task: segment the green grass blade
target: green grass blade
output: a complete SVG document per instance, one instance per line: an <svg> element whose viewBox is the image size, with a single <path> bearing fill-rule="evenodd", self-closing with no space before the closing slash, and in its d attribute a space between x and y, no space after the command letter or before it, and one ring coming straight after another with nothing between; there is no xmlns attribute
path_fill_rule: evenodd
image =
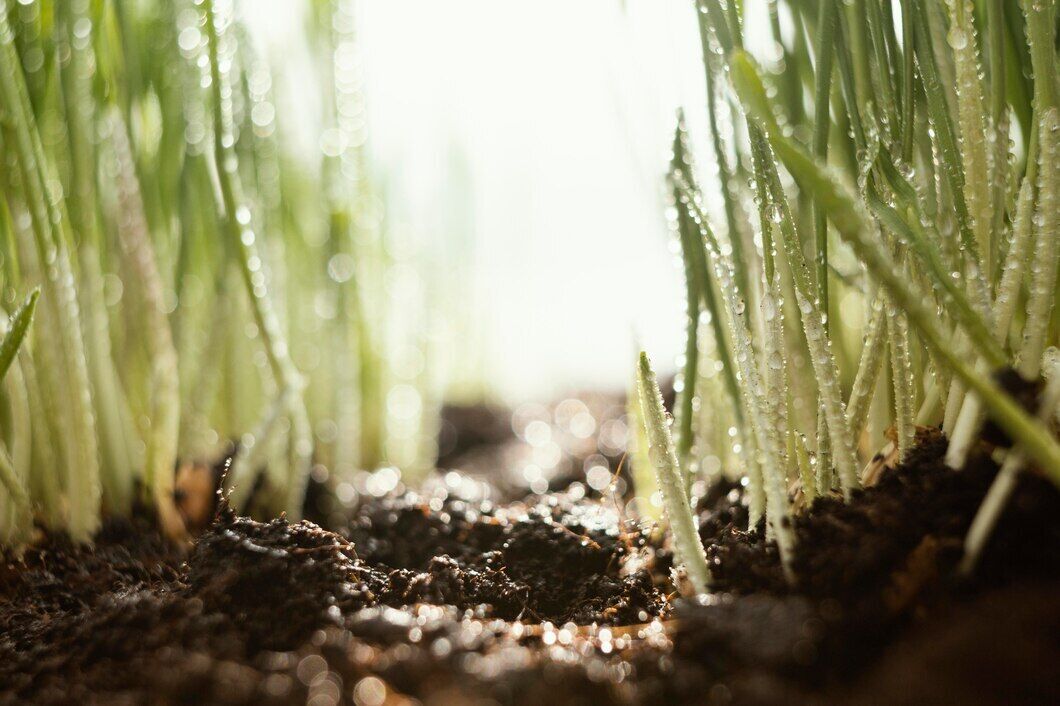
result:
<svg viewBox="0 0 1060 706"><path fill-rule="evenodd" d="M694 411L698 379L699 343L698 336L702 285L709 286L709 282L700 282L700 274L697 270L696 249L703 247L697 242L698 232L686 209L680 207L680 199L675 186L674 201L677 206L676 229L681 248L685 274L686 294L686 341L683 365L675 412L676 426L676 451L680 466L686 473L686 492L690 495L694 472L691 461L691 454L694 443ZM683 117L679 114L674 136L671 170L691 174Z"/></svg>
<svg viewBox="0 0 1060 706"><path fill-rule="evenodd" d="M904 460L913 443L915 432L913 421L913 406L915 402L912 386L912 372L909 354L909 333L904 314L899 310L892 308L888 312L888 332L891 361L892 384L894 389L895 421L899 459Z"/></svg>
<svg viewBox="0 0 1060 706"><path fill-rule="evenodd" d="M186 530L174 502L174 470L177 464L177 449L180 421L179 375L177 357L164 300L163 285L150 235L125 125L116 106L111 113L110 130L116 174L117 204L122 213L117 230L129 270L135 278L140 307L140 326L145 335L150 364L149 376L143 383L150 395L144 474L145 489L150 495L164 533L170 538L181 539Z"/></svg>
<svg viewBox="0 0 1060 706"><path fill-rule="evenodd" d="M790 506L787 495L786 479L776 435L770 433L769 420L762 379L752 341L746 308L734 283L732 263L722 250L709 227L707 219L696 202L688 197L695 196L686 187L682 192L703 233L703 238L713 262L719 288L726 300L730 329L741 383L739 387L756 447L761 455L761 477L756 477L753 472L759 469L753 465L750 485L753 493L756 485L764 490L767 508L767 518L775 536L785 570L789 579L793 578L791 563L793 558L795 539L790 523Z"/></svg>
<svg viewBox="0 0 1060 706"><path fill-rule="evenodd" d="M965 180L964 197L969 213L970 223L978 249L978 258L988 279L992 279L993 227L991 181L988 177L987 146L988 142L985 115L985 105L981 81L979 77L980 64L977 32L974 24L972 8L963 0L950 2L950 26L948 42L954 54L957 83L957 123L960 129L959 145L964 174L974 177Z"/></svg>
<svg viewBox="0 0 1060 706"><path fill-rule="evenodd" d="M1035 230L1036 249L1032 264L1026 320L1017 365L1018 370L1028 379L1036 379L1040 372L1041 360L1049 334L1049 324L1056 299L1057 270L1060 253L1060 236L1057 232L1060 207L1060 150L1057 143L1060 136L1060 109L1051 106L1041 117L1038 201L1032 223Z"/></svg>
<svg viewBox="0 0 1060 706"><path fill-rule="evenodd" d="M729 398L736 423L740 459L750 480L749 495L749 526L754 528L765 512L765 501L761 478L761 469L755 456L753 442L743 431L748 414L743 403L731 337L727 332L726 323L728 317L723 306L718 300L716 277L712 275L698 221L702 214L693 211L697 196L692 191L682 170L671 172L670 177L677 201L676 206L686 220L695 227L694 246L691 251L694 275L698 278L698 289L702 296L704 308L710 315L717 355L725 388ZM733 285L738 293L742 293L734 276ZM733 248L734 258L737 251Z"/></svg>
<svg viewBox="0 0 1060 706"><path fill-rule="evenodd" d="M745 245L742 224L746 221L735 194L735 182L718 125L718 113L722 103L715 85L715 75L720 73L719 66L720 58L714 50L707 14L697 13L706 86L708 122L718 174L718 184L724 207L728 237L733 250L733 259L736 264L736 284L749 298L753 291L750 284L757 262L749 256Z"/></svg>
<svg viewBox="0 0 1060 706"><path fill-rule="evenodd" d="M302 510L302 491L308 478L312 441L307 432L307 415L301 394L305 383L290 357L289 349L259 269L260 258L256 254L256 236L251 227L251 212L243 202L239 190L238 160L234 151L229 100L230 93L220 66L218 16L214 2L208 0L203 7L209 47L214 146L224 230L236 255L235 260L251 305L251 312L258 329L272 374L280 389L279 395L289 406L287 411L291 419L290 445L294 458L286 484L286 511L291 518L300 518ZM246 469L240 469L234 476L244 475Z"/></svg>
<svg viewBox="0 0 1060 706"><path fill-rule="evenodd" d="M1029 257L1034 247L1036 234L1033 226L1034 210L1034 188L1033 177L1030 169L1019 189L1012 231L1012 242L1009 246L994 304L995 332L998 340L1004 344L1007 339L1020 296L1020 289Z"/></svg>
<svg viewBox="0 0 1060 706"><path fill-rule="evenodd" d="M31 511L31 503L25 483L15 470L6 450L0 447L0 482L7 491L15 506L17 512L21 517L17 517L17 524L22 526L18 529L25 530L31 522L29 515Z"/></svg>
<svg viewBox="0 0 1060 706"><path fill-rule="evenodd" d="M1060 108L1060 76L1058 72L1054 32L1056 17L1056 3L1043 0L1023 0L1022 4L1026 17L1026 30L1034 79L1035 110L1041 114L1051 108Z"/></svg>
<svg viewBox="0 0 1060 706"><path fill-rule="evenodd" d="M684 566L693 588L697 594L706 593L711 580L705 553L692 512L690 501L686 491L684 475L679 465L665 410L656 377L646 353L640 352L638 367L638 386L641 405L648 442L648 452L661 490L678 560Z"/></svg>
<svg viewBox="0 0 1060 706"><path fill-rule="evenodd" d="M628 432L632 438L627 457L635 493L639 503L639 516L651 522L658 522L661 513L652 502L653 496L659 488L654 469L648 451L649 446L639 390L639 372L635 372L631 379L631 383L627 391L626 414Z"/></svg>
<svg viewBox="0 0 1060 706"><path fill-rule="evenodd" d="M976 345L978 352L994 366L1005 365L1007 357L988 324L973 307L967 296L956 284L953 277L948 273L937 250L930 242L916 218L904 219L898 211L886 203L876 194L870 191L866 196L866 203L872 212L886 228L899 237L920 259L926 273L931 277L933 285L945 293L944 303L960 324L967 335Z"/></svg>
<svg viewBox="0 0 1060 706"><path fill-rule="evenodd" d="M37 302L40 292L40 288L35 288L23 303L11 317L8 329L0 343L0 382L3 380L25 338L27 332L32 321Z"/></svg>
<svg viewBox="0 0 1060 706"><path fill-rule="evenodd" d="M765 180L773 207L779 217L779 231L792 279L821 403L829 430L829 437L834 461L844 493L848 496L859 486L853 445L850 437L845 408L840 392L837 367L824 326L825 318L820 310L817 295L788 204L759 126L752 123L749 127L753 150L758 149L760 156L758 164L762 172L755 177ZM730 55L730 70L734 70L733 57L746 56L742 51Z"/></svg>
<svg viewBox="0 0 1060 706"><path fill-rule="evenodd" d="M827 160L829 135L831 123L829 112L832 82L832 72L837 30L837 11L835 0L819 0L816 60L816 79L814 105L814 126L812 148L814 154L822 163ZM814 204L813 214L816 251L816 277L821 309L826 313L830 312L829 294L828 243L827 222L824 213ZM826 331L829 323L826 319Z"/></svg>
<svg viewBox="0 0 1060 706"><path fill-rule="evenodd" d="M3 381L23 342L33 318L34 311L39 294L39 289L35 289L10 319L8 328L0 345L0 382ZM7 490L19 513L23 515L22 522L26 522L31 508L31 503L27 487L22 475L17 472L6 450L0 448L0 481Z"/></svg>

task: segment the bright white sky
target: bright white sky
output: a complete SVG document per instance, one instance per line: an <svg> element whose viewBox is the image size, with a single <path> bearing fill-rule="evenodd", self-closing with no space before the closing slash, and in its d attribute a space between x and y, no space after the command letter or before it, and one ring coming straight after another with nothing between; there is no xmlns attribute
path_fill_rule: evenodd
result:
<svg viewBox="0 0 1060 706"><path fill-rule="evenodd" d="M682 275L669 249L662 188L675 112L684 105L694 134L705 131L703 78L694 10L689 0L445 0L362 0L358 33L364 61L371 158L386 193L389 230L414 243L418 261L438 276L442 291L462 299L459 315L447 313L435 332L442 377L454 382L469 371L507 400L542 399L572 388L625 386L631 377L636 334L661 369L671 369L682 344ZM305 72L313 70L305 50L290 46L303 27L302 4L286 0L244 0L243 13L269 46L283 109L297 95L296 119L315 123L320 115ZM702 140L697 140L702 163L707 159Z"/></svg>

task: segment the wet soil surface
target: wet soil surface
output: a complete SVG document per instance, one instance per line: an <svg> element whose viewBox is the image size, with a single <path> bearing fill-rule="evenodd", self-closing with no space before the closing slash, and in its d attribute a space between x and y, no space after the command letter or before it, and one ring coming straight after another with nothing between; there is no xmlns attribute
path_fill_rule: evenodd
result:
<svg viewBox="0 0 1060 706"><path fill-rule="evenodd" d="M749 532L739 487L719 482L699 504L699 521L714 573L714 594L691 602L671 594L669 549L619 513L619 503L565 492L498 505L437 492L378 497L361 503L333 533L308 522L253 522L224 508L188 552L165 545L147 523L109 523L91 549L50 536L20 557L5 557L0 573L0 704L334 704L869 703L1060 703L1060 601L1060 494L1034 474L1024 477L973 579L960 579L955 571L965 531L997 468L983 455L959 473L944 468L944 441L929 433L904 466L883 473L878 484L856 494L850 504L827 498L793 521L798 540L794 584L785 583L775 548L760 532Z"/></svg>

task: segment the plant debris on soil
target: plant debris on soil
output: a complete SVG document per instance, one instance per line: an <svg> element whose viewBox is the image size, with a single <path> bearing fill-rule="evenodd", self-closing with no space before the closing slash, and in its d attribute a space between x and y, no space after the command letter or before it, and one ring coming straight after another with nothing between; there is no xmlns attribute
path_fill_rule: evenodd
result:
<svg viewBox="0 0 1060 706"><path fill-rule="evenodd" d="M6 556L0 574L0 704L324 704L471 703L551 704L650 703L1060 703L1060 602L1060 496L1044 480L1026 473L971 579L956 574L965 532L997 469L984 450L959 473L944 466L945 442L937 432L924 433L907 461L846 503L828 497L795 518L797 582L785 583L775 547L761 531L749 532L739 486L722 481L707 491L699 506L700 527L714 576L713 594L687 601L672 593L669 552L656 533L622 517L614 501L554 492L500 505L438 493L394 495L363 501L339 527L239 518L224 504L188 553L164 543L147 521L107 523L93 547L77 546L49 535L19 557Z"/></svg>

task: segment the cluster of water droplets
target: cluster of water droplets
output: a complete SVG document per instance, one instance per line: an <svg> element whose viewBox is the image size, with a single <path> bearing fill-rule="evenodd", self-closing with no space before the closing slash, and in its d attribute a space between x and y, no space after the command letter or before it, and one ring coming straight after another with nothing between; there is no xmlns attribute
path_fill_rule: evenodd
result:
<svg viewBox="0 0 1060 706"><path fill-rule="evenodd" d="M205 93L212 83L208 50L208 41L205 29L205 16L200 8L190 2L176 12L177 47L184 62L176 67L179 73L182 86L184 121L184 136L189 154L198 156L208 152L212 135L211 115Z"/></svg>

